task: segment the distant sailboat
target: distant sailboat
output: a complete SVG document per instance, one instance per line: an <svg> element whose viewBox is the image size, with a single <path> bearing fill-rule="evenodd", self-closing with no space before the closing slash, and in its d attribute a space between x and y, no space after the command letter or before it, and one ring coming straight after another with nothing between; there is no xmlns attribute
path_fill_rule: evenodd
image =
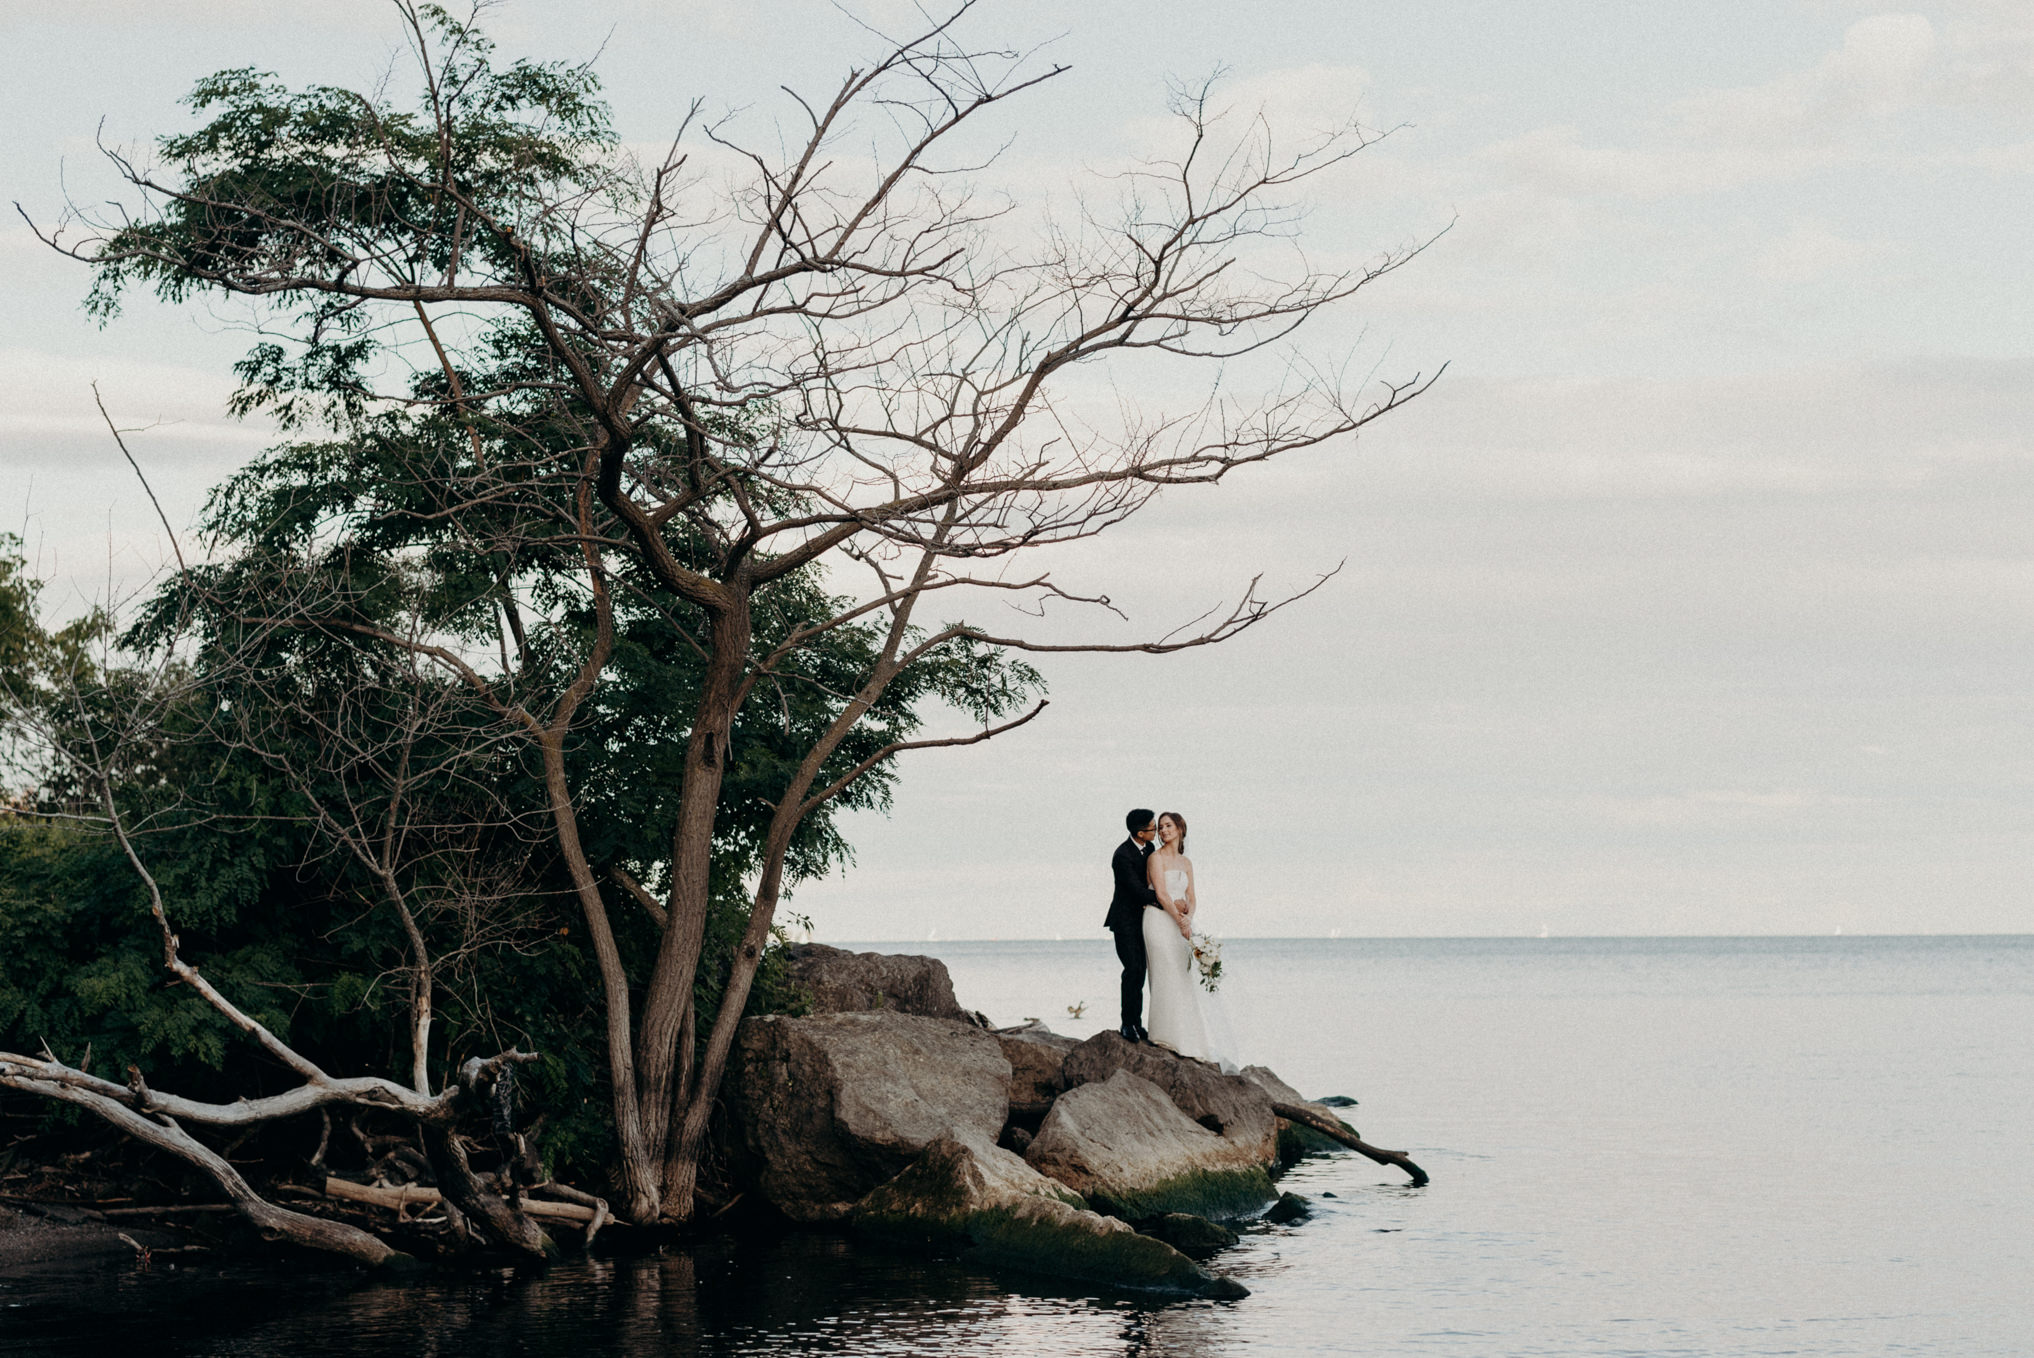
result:
<svg viewBox="0 0 2034 1358"><path fill-rule="evenodd" d="M1548 926L1543 922L1539 932L1538 937L1542 939L1546 939L1550 937Z"/></svg>

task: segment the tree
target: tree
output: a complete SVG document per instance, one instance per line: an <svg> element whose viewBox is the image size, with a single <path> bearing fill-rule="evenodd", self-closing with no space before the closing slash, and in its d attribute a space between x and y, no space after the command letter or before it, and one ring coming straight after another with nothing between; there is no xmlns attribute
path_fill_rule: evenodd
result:
<svg viewBox="0 0 2034 1358"><path fill-rule="evenodd" d="M534 1058L516 1049L468 1061L434 1093L420 1054L409 1087L378 1076L337 1076L279 1032L276 1021L241 1005L186 959L164 892L136 845L128 796L174 804L167 751L179 715L206 709L203 681L172 655L153 668L109 665L107 653L102 615L50 637L31 616L15 615L25 660L5 674L4 700L10 738L27 737L46 763L39 780L55 801L30 810L102 824L144 889L165 970L198 998L212 1019L243 1035L295 1080L283 1093L223 1102L152 1088L139 1067L130 1063L124 1084L62 1061L46 1045L40 1057L0 1050L0 1086L81 1106L137 1140L172 1155L206 1175L262 1234L379 1265L400 1257L388 1243L357 1227L279 1207L262 1196L222 1153L191 1132L186 1124L222 1129L253 1129L269 1122L337 1106L386 1111L411 1122L433 1148L433 1166L448 1201L491 1242L542 1258L552 1247L513 1197L499 1198L472 1172L454 1128L462 1114L508 1088L514 1067ZM397 815L389 805L382 845L361 845L361 862L388 893L413 946L412 969L420 979L410 1001L419 1034L428 1027L430 958L396 865ZM343 823L316 789L299 786L336 842L359 837L360 807ZM359 757L358 747L340 753L340 764Z"/></svg>
<svg viewBox="0 0 2034 1358"><path fill-rule="evenodd" d="M157 170L113 153L141 202L116 221L73 214L46 236L96 271L92 305L108 316L135 285L175 302L208 292L250 299L269 334L243 361L237 408L335 436L287 451L258 472L287 495L231 497L229 538L246 551L291 532L291 570L324 583L277 602L186 571L171 617L203 614L418 656L464 687L534 751L552 837L600 966L622 1212L636 1222L689 1219L713 1101L787 878L828 806L867 791L902 751L987 741L1043 710L1025 653L1178 650L1227 640L1291 602L1247 588L1233 606L1146 641L1098 644L931 616L943 601L1108 606L1106 596L1062 589L1031 556L1121 524L1164 486L1215 483L1236 469L1345 437L1419 393L1430 377L1350 392L1297 358L1253 398L1215 392L1181 413L1099 412L1073 389L1088 375L1246 362L1418 254L1413 243L1353 271L1320 271L1291 245L1307 183L1345 166L1378 135L1354 124L1287 150L1261 118L1232 130L1204 88L1175 93L1181 152L1118 176L1118 209L1047 227L1029 247L961 162L975 127L1061 70L966 42L971 4L892 46L813 104L783 151L753 150L730 122L688 117L661 163L638 165L615 138L586 68L518 62L501 67L472 23L401 4L423 88L414 106L329 87L295 92L249 69L201 81L190 102L209 121L161 143ZM629 649L694 665L653 725L674 748L654 842L585 835L585 814L613 790L576 759L604 701L655 702L631 677ZM747 921L704 1036L694 1043L693 995L715 889L735 870L747 891ZM441 601L424 630L392 631L359 606L399 557L428 569ZM602 885L617 883L660 928L648 972L634 988ZM921 736L918 712L938 700L974 719L965 733ZM373 463L365 503L348 468Z"/></svg>

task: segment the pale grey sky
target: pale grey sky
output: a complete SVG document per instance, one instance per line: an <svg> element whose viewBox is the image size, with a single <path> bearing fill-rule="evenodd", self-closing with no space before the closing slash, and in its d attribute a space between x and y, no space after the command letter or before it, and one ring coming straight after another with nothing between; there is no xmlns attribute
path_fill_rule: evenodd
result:
<svg viewBox="0 0 2034 1358"><path fill-rule="evenodd" d="M1453 364L1438 388L1361 439L1203 493L1174 493L1129 528L1056 563L1067 583L1105 586L1146 629L1190 616L1259 570L1288 585L1348 559L1322 592L1233 645L1167 660L1056 660L1047 717L990 747L917 756L891 818L858 820L859 867L798 894L825 938L1097 934L1121 812L1135 801L1187 814L1210 925L1231 935L2034 930L2034 326L2034 7L2017 0L1884 7L1845 0L1279 3L1034 3L984 6L974 29L1070 61L1072 72L1012 115L1004 183L1052 186L1149 141L1167 78L1229 67L1228 97L1294 127L1355 108L1374 124L1408 124L1317 201L1308 239L1324 256L1353 258L1454 220L1454 229L1320 345L1352 345L1393 374ZM167 549L90 406L95 377L124 422L166 421L134 442L177 520L264 436L220 415L242 337L207 315L140 304L103 332L77 314L84 278L13 225L0 228L0 516L72 599L141 578ZM107 189L91 149L185 126L176 100L200 74L251 63L298 82L372 83L400 57L389 12L373 0L75 0L60 10L0 3L1 189L39 216ZM771 114L777 84L825 85L866 41L825 3L510 3L490 23L510 53L600 58L624 135L658 142L694 95ZM893 25L909 8L881 0L855 11Z"/></svg>

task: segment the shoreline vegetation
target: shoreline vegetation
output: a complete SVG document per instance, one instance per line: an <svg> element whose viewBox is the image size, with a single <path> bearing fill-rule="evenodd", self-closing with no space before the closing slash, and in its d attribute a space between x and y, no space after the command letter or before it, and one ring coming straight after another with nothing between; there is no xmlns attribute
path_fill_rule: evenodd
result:
<svg viewBox="0 0 2034 1358"><path fill-rule="evenodd" d="M1248 1291L1210 1266L1252 1221L1303 1219L1305 1202L1276 1188L1274 1178L1306 1156L1357 1149L1398 1162L1419 1185L1426 1175L1401 1157L1365 1146L1338 1114L1354 1101L1308 1102L1261 1066L1236 1075L1107 1033L1080 1043L1033 1022L999 1031L960 1005L941 961L796 944L787 950L793 983L809 998L804 1014L753 1016L742 1025L725 1114L714 1126L720 1210L689 1232L617 1229L605 1199L559 1183L493 1184L576 1250L637 1250L726 1230L834 1228L884 1243L962 1255L992 1268L1082 1281L1127 1291L1239 1299ZM36 1182L38 1193L0 1192L0 1270L53 1259L130 1253L145 1267L161 1257L253 1249L257 1232L238 1228L233 1205L202 1200L142 1201L194 1188L163 1178L160 1157L130 1158L124 1174L44 1139L33 1149L60 1162ZM422 1153L384 1153L367 1165L326 1168L332 1149L322 1137L314 1153L262 1185L294 1210L350 1224L403 1244L387 1262L486 1258L453 1248L453 1214ZM35 1180L31 1172L9 1167L0 1183ZM72 1194L58 1198L69 1165Z"/></svg>
<svg viewBox="0 0 2034 1358"><path fill-rule="evenodd" d="M473 12L393 0L408 69L367 90L296 84L247 66L197 79L185 129L104 153L121 191L30 222L44 246L79 263L87 313L109 323L138 300L231 309L253 335L228 406L278 438L214 490L195 526L161 522L176 563L147 593L45 631L16 541L0 552L0 755L33 828L0 845L0 936L24 935L43 956L2 979L0 1086L87 1112L194 1165L271 1229L380 1263L385 1246L263 1200L204 1138L314 1109L371 1141L420 1138L455 1231L538 1260L553 1246L519 1201L563 1166L611 1175L610 1213L636 1228L684 1227L712 1213L712 1127L744 1020L782 1007L769 967L787 889L846 863L845 812L888 809L901 756L996 740L1045 712L1044 656L1175 653L1233 640L1321 588L1339 567L1279 587L1248 574L1197 616L1129 619L1106 580L1062 580L1048 551L1114 531L1169 490L1204 495L1272 460L1339 446L1432 386L1437 368L1392 375L1287 343L1422 253L1439 233L1326 264L1294 242L1313 195L1386 135L1352 120L1294 140L1198 83L1169 91L1169 145L1098 171L1073 220L978 150L1066 69L996 38L971 0L877 35L829 91L720 115L679 102L660 154L620 133L590 64L501 56ZM97 394L109 439L148 489L110 393ZM525 1083L548 1119L541 1139L510 1124ZM1112 386L1183 394L1176 409L1100 395ZM486 1119L500 1145L469 1166L466 1129ZM507 1173L509 1207L476 1185Z"/></svg>
<svg viewBox="0 0 2034 1358"><path fill-rule="evenodd" d="M1361 255L1296 248L1311 199L1386 134L1350 119L1296 140L1217 95L1215 78L1168 92L1169 144L1098 170L1067 221L1039 186L976 153L1066 68L995 38L970 0L867 44L828 92L720 114L677 104L660 154L619 132L592 65L502 56L471 11L393 0L408 69L364 90L298 83L243 65L195 81L182 130L103 152L119 191L30 221L43 246L78 263L86 313L109 324L137 300L233 311L251 338L227 409L273 433L178 534L116 416L123 394L93 392L108 436L156 507L174 562L142 594L46 627L19 540L0 540L0 1088L41 1103L51 1126L117 1135L120 1147L45 1176L63 1182L118 1168L204 1183L268 1238L393 1268L449 1252L547 1262L570 1227L656 1236L702 1229L758 1190L775 1211L844 1220L943 1136L946 1216L865 1210L868 1230L989 1231L1004 1249L1079 1230L1174 1282L1202 1276L1004 1145L1004 1044L965 1015L794 1013L784 893L849 861L845 815L889 808L902 756L996 740L1045 712L1040 656L1167 655L1232 640L1321 589L1340 567L1276 587L1250 574L1189 619L1127 617L1114 580L1060 578L1049 550L1111 533L1166 493L1206 494L1272 460L1337 447L1432 386L1439 369L1390 374L1291 344L1423 252L1440 232ZM1218 1216L1264 1196L1276 1114L1253 1094L1247 1137L1134 1052L1059 1091L1032 1135L1122 1212L1209 1198ZM766 1057L841 1100L831 1125L762 1150L724 1131ZM1182 1157L1158 1182L1109 1177L1139 1157L1092 1134L1101 1091ZM812 1203L742 1166L784 1154L811 1160ZM324 1190L359 1173L366 1188L427 1184L436 1202L334 1200ZM926 1091L878 1096L910 1056L928 1071ZM817 1115L813 1092L743 1130ZM1175 409L1100 392L1181 392Z"/></svg>

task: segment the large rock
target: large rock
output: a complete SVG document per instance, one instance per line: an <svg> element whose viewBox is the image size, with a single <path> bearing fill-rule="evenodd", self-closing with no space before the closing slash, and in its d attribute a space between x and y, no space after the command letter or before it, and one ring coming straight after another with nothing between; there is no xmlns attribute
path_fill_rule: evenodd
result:
<svg viewBox="0 0 2034 1358"><path fill-rule="evenodd" d="M1213 1219L1254 1216L1278 1198L1256 1146L1221 1136L1190 1119L1155 1083L1121 1068L1103 1082L1083 1085L1060 1095L1025 1153L1027 1164L1077 1192L1101 1210L1134 1222L1180 1212Z"/></svg>
<svg viewBox="0 0 2034 1358"><path fill-rule="evenodd" d="M1246 1078L1224 1074L1212 1064L1178 1056L1151 1045L1128 1042L1115 1032L1104 1032L1080 1044L1062 1062L1062 1074L1068 1089L1106 1081L1118 1070L1128 1071L1158 1086L1186 1116L1245 1150L1256 1163L1268 1167L1277 1163L1277 1121L1268 1093Z"/></svg>
<svg viewBox="0 0 2034 1358"><path fill-rule="evenodd" d="M820 944L800 944L784 949L792 978L810 994L814 1014L883 1011L973 1022L957 1001L949 973L941 960L924 956L850 952Z"/></svg>
<svg viewBox="0 0 2034 1358"><path fill-rule="evenodd" d="M993 1143L1006 1118L1011 1069L995 1036L965 1022L880 1011L799 1017L769 1016L745 1020L738 1035L728 1083L746 1162L742 1168L767 1200L796 1221L840 1221L869 1190L895 1176L943 1135L974 1136Z"/></svg>
<svg viewBox="0 0 2034 1358"><path fill-rule="evenodd" d="M1013 1114L1021 1110L1042 1112L1064 1089L1062 1067L1065 1056L1079 1045L1076 1039L1055 1034L1042 1024L1029 1023L1018 1027L996 1030L995 1035L1012 1067L1010 1094Z"/></svg>
<svg viewBox="0 0 2034 1358"><path fill-rule="evenodd" d="M852 1211L854 1227L894 1241L960 1249L983 1263L1093 1281L1124 1288L1232 1298L1249 1295L1239 1283L1207 1270L1161 1240L1138 1234L1127 1223L1089 1211L1077 1195L1031 1169L1019 1158L979 1137L949 1136L936 1140L916 1163L870 1193Z"/></svg>
<svg viewBox="0 0 2034 1358"><path fill-rule="evenodd" d="M1201 1258L1219 1250L1237 1245L1240 1239L1237 1232L1224 1224L1188 1214L1170 1213L1138 1224L1139 1231L1162 1240L1190 1257Z"/></svg>
<svg viewBox="0 0 2034 1358"><path fill-rule="evenodd" d="M1277 1119L1277 1137L1280 1163L1289 1165L1311 1155L1345 1152L1347 1147L1318 1131L1281 1117ZM1300 1105L1349 1130L1353 1136L1357 1132L1337 1115L1337 1109L1306 1099L1268 1068L1261 1066L1248 1066L1241 1071L1242 1076L1263 1090L1274 1102Z"/></svg>

